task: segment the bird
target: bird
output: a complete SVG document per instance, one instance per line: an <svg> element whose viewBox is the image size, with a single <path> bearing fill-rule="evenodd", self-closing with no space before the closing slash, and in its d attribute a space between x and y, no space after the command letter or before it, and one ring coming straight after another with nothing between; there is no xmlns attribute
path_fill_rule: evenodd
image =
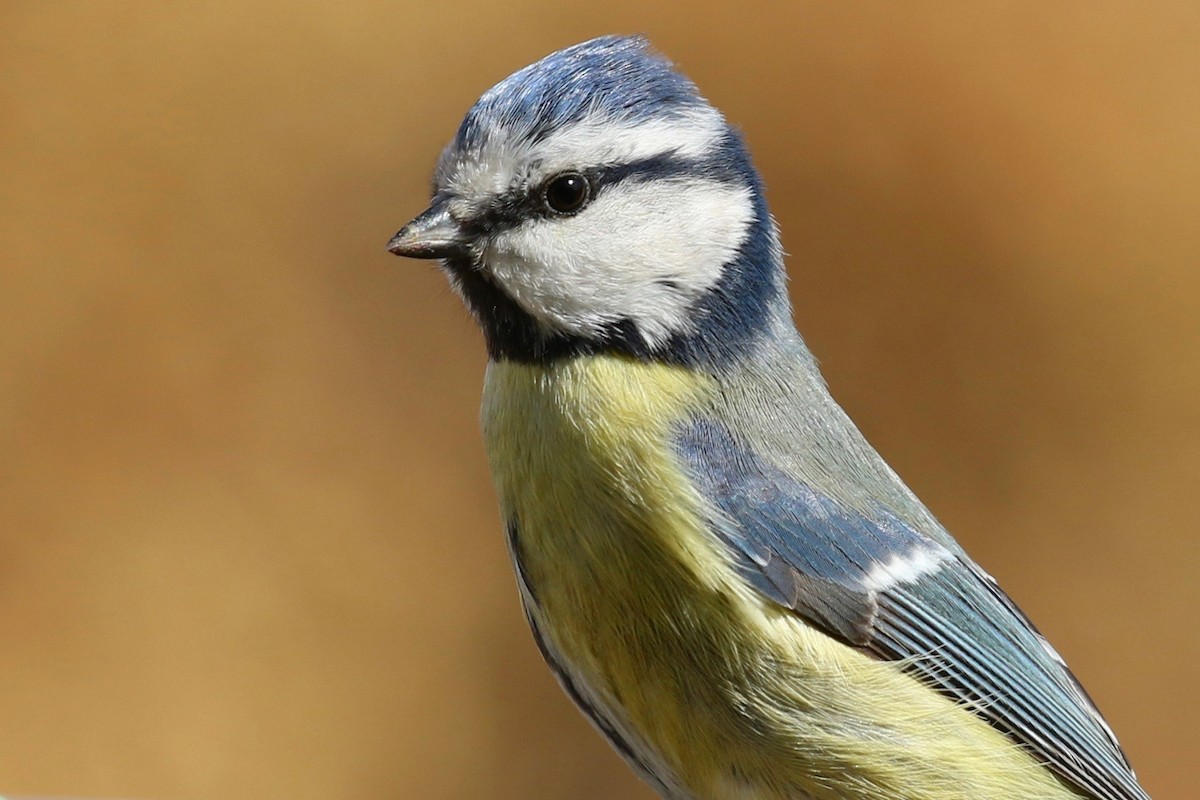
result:
<svg viewBox="0 0 1200 800"><path fill-rule="evenodd" d="M837 404L793 321L779 234L742 135L667 58L639 36L604 36L553 52L483 92L436 161L430 205L389 240L391 254L436 261L481 328L488 355L481 413L482 430L522 605L537 645L563 689L635 771L668 800L1080 800L1148 799L1109 725L1049 642L905 485Z"/></svg>

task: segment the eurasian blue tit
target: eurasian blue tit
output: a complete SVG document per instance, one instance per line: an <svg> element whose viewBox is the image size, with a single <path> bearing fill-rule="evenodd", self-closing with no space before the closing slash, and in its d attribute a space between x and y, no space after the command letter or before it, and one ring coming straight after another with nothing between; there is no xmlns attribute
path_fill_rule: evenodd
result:
<svg viewBox="0 0 1200 800"><path fill-rule="evenodd" d="M952 800L1147 799L1112 732L1059 655L983 569L976 565L866 441L832 397L791 319L780 243L757 175L740 135L689 81L639 38L603 37L552 54L490 88L471 108L437 164L431 206L397 233L388 246L395 255L436 259L483 329L489 356L481 421L520 593L537 645L567 693L641 776L670 800Z"/></svg>

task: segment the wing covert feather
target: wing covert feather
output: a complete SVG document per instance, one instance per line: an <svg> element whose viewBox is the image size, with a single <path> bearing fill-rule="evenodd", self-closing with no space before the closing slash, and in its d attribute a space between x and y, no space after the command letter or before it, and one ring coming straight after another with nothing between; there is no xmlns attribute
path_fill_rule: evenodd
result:
<svg viewBox="0 0 1200 800"><path fill-rule="evenodd" d="M711 525L727 544L742 575L761 592L838 638L887 659L901 661L938 691L959 700L1031 752L1069 782L1100 800L1148 800L1107 724L1055 651L987 574L966 557L922 533L882 506L865 511L850 508L765 460L737 441L726 427L710 420L694 419L676 429L676 448L693 481L719 511Z"/></svg>

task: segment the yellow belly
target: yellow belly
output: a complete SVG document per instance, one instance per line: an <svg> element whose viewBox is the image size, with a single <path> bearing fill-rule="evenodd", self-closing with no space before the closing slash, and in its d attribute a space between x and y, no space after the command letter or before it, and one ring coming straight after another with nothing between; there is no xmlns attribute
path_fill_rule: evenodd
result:
<svg viewBox="0 0 1200 800"><path fill-rule="evenodd" d="M804 798L1048 799L1077 797L999 732L888 663L876 661L810 627L792 613L762 598L737 575L722 543L707 530L712 509L694 491L669 446L670 425L705 405L716 391L709 378L679 368L604 356L575 359L547 367L495 363L489 366L483 413L485 438L504 518L517 529L515 546L547 645L596 696L615 710L687 790L678 796L720 800L800 800Z"/></svg>

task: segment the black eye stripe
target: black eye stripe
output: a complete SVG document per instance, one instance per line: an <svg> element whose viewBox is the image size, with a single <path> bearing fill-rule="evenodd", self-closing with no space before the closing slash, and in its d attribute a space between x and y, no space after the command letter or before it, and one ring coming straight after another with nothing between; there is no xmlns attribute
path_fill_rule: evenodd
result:
<svg viewBox="0 0 1200 800"><path fill-rule="evenodd" d="M736 164L727 155L724 147L719 147L713 155L700 159L683 158L669 153L627 163L574 170L590 182L592 189L591 202L602 196L607 188L622 183L693 178L732 184L743 181L736 169ZM540 182L513 189L495 197L485 210L469 223L468 228L475 234L491 234L517 226L532 218L552 216L545 207L543 195L546 180L552 180L561 172Z"/></svg>
<svg viewBox="0 0 1200 800"><path fill-rule="evenodd" d="M628 181L642 181L694 178L731 182L738 180L738 176L730 170L724 169L720 162L710 158L702 159L685 159L670 154L666 154L625 164L602 168L597 177L598 186L610 185Z"/></svg>

